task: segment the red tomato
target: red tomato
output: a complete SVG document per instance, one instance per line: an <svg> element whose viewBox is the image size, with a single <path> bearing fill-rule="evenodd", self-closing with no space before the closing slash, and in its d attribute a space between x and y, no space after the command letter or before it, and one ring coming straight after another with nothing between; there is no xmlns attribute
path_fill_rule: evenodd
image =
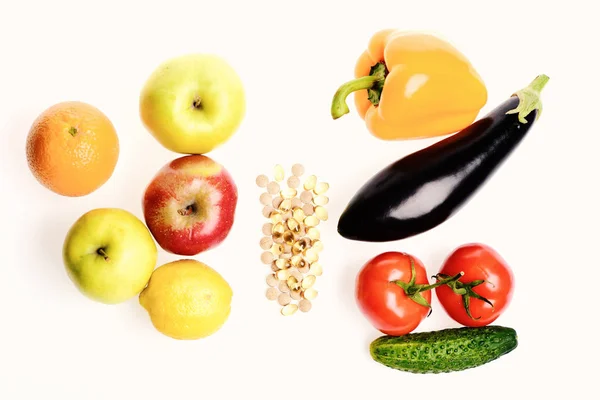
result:
<svg viewBox="0 0 600 400"><path fill-rule="evenodd" d="M506 309L512 298L514 286L514 277L511 269L499 254L489 246L477 243L473 243L458 247L445 261L437 277L452 276L464 271L464 275L459 279L454 289L467 291L464 296L456 293L453 289L452 284L436 287L436 294L441 304L450 317L462 325L473 327L478 327L488 325L497 319Z"/></svg>
<svg viewBox="0 0 600 400"><path fill-rule="evenodd" d="M428 285L429 281L425 268L420 260L407 254L398 252L387 252L377 256L366 263L358 274L356 282L356 297L359 308L373 326L385 334L396 336L407 334L415 329L430 312L431 290L418 293L411 298L402 287L394 282L399 280L405 288L419 288L415 285ZM411 277L414 279L411 285Z"/></svg>

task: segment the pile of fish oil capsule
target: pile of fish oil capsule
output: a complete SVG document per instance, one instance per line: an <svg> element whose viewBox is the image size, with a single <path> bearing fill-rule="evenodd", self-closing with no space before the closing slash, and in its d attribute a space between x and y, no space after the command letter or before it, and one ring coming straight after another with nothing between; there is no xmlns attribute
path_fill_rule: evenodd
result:
<svg viewBox="0 0 600 400"><path fill-rule="evenodd" d="M281 314L285 316L292 315L298 311L307 312L312 308L312 301L316 298L318 293L315 287L316 280L323 272L319 259L319 254L323 249L318 226L320 222L328 219L327 205L330 199L325 195L329 187L328 183L318 181L315 175L308 176L301 182L305 168L300 164L294 164L291 169L292 174L286 179L284 168L279 164L274 167L273 180L266 175L259 175L256 179L256 184L265 191L260 196L260 202L263 206L263 216L269 220L262 227L263 236L260 241L262 263L271 266L271 272L266 278L267 285L266 296L269 300L277 301L281 308Z"/></svg>

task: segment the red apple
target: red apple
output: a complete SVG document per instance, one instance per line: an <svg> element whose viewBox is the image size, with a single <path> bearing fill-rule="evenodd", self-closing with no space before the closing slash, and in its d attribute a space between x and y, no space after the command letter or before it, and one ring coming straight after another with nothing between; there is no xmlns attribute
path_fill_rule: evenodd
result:
<svg viewBox="0 0 600 400"><path fill-rule="evenodd" d="M173 254L191 256L215 247L227 237L233 225L238 196L237 188L231 176L223 166L210 158L202 155L187 155L174 160L163 167L155 176L146 189L143 200L143 211L146 224L159 245L165 250Z"/></svg>

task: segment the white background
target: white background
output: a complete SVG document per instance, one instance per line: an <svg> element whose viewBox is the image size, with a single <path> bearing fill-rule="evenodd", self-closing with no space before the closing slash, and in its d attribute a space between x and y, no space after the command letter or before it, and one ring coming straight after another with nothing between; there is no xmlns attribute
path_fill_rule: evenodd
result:
<svg viewBox="0 0 600 400"><path fill-rule="evenodd" d="M0 3L0 138L2 235L0 273L0 399L7 399L312 398L479 398L496 399L558 396L597 398L598 318L597 299L598 155L598 24L592 1L403 1L190 1L12 1ZM141 195L158 168L180 155L164 150L143 128L138 113L138 94L146 78L161 61L190 52L214 52L226 58L241 75L247 92L247 113L242 126L228 143L208 155L226 166L235 178L240 194L235 227L222 246L195 257L220 271L234 289L233 314L220 332L203 341L176 341L158 333L135 298L116 307L95 303L82 296L68 280L61 261L61 244L70 225L82 214L96 207L122 207L141 217ZM471 60L486 82L490 96L482 115L543 72L551 78L543 93L544 113L524 142L488 183L454 218L431 232L400 242L375 244L349 242L336 235L336 221L352 194L380 168L436 140L386 143L371 137L351 105L351 114L335 122L329 116L330 99L340 83L352 78L355 61L374 32L386 27L433 31L453 42ZM496 323L516 328L520 346L507 356L482 367L460 373L418 376L388 369L370 360L367 345L380 334L358 313L353 296L353 281L362 264L380 252L400 249L421 258L433 275L447 254L457 246L472 241L487 243L500 252L513 268L518 283L512 305ZM288 168L297 161L331 185L330 220L322 226L325 273L317 283L320 294L311 312L284 319L264 297L266 267L259 262L262 218L255 178L280 162ZM122 152L114 175L101 189L84 198L62 198L36 183L26 166L25 139L33 119L48 106L64 100L84 100L102 109L118 129ZM456 326L434 300L435 313L418 327L418 332ZM178 258L160 251L159 265Z"/></svg>

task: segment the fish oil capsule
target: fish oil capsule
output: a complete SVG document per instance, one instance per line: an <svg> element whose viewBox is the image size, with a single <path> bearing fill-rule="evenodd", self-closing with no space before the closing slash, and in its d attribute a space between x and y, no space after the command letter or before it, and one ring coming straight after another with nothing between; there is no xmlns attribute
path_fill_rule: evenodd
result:
<svg viewBox="0 0 600 400"><path fill-rule="evenodd" d="M270 217L269 217L272 223L275 224L279 223L283 220L283 216L279 213L275 211L271 213Z"/></svg>
<svg viewBox="0 0 600 400"><path fill-rule="evenodd" d="M296 208L294 209L293 210L293 215L292 213L293 218L297 221L302 221L304 220L306 216L304 212L301 208Z"/></svg>
<svg viewBox="0 0 600 400"><path fill-rule="evenodd" d="M272 234L273 239L275 239L279 237L282 237L285 231L285 227L282 222L278 222L277 224L273 225L272 231L271 235Z"/></svg>
<svg viewBox="0 0 600 400"><path fill-rule="evenodd" d="M324 194L329 188L329 184L324 182L320 182L318 183L317 183L314 189L315 194L320 195Z"/></svg>
<svg viewBox="0 0 600 400"><path fill-rule="evenodd" d="M314 227L318 225L319 224L319 220L316 216L312 215L309 216L304 219L304 224L308 227Z"/></svg>
<svg viewBox="0 0 600 400"><path fill-rule="evenodd" d="M279 164L274 167L274 177L277 182L279 182L283 181L285 174L284 168L280 165Z"/></svg>
<svg viewBox="0 0 600 400"><path fill-rule="evenodd" d="M295 237L293 232L289 230L288 230L284 232L283 236L283 240L286 244L291 245L292 245L292 251L293 249L293 245L295 241Z"/></svg>
<svg viewBox="0 0 600 400"><path fill-rule="evenodd" d="M301 257L299 261L295 266L300 272L303 272L299 270L302 269L309 267L309 263Z"/></svg>
<svg viewBox="0 0 600 400"><path fill-rule="evenodd" d="M286 188L280 191L281 198L288 199L294 198L297 194L297 190L293 188Z"/></svg>
<svg viewBox="0 0 600 400"><path fill-rule="evenodd" d="M291 260L287 259L280 258L276 260L275 263L278 268L282 270L287 269L292 265L290 265L290 261Z"/></svg>
<svg viewBox="0 0 600 400"><path fill-rule="evenodd" d="M303 253L305 249L306 249L310 246L310 242L305 238L299 239L301 240L296 241L292 247L292 253L296 255L299 254Z"/></svg>
<svg viewBox="0 0 600 400"><path fill-rule="evenodd" d="M309 228L306 233L309 238L314 241L315 240L319 240L320 238L320 233L318 229L314 227L310 228Z"/></svg>
<svg viewBox="0 0 600 400"><path fill-rule="evenodd" d="M291 291L300 289L301 285L297 278L293 276L290 276L287 280L287 284Z"/></svg>
<svg viewBox="0 0 600 400"><path fill-rule="evenodd" d="M321 264L317 262L315 262L310 265L309 271L308 273L315 276L321 276L323 272L323 270Z"/></svg>
<svg viewBox="0 0 600 400"><path fill-rule="evenodd" d="M290 316L294 314L298 309L298 305L290 303L282 308L281 310L281 314L285 316Z"/></svg>
<svg viewBox="0 0 600 400"><path fill-rule="evenodd" d="M313 300L317 297L318 293L314 288L307 288L303 293L304 298L309 300Z"/></svg>
<svg viewBox="0 0 600 400"><path fill-rule="evenodd" d="M325 208L321 206L318 206L314 208L315 215L319 220L323 221L327 221L328 217L328 213L326 209Z"/></svg>
<svg viewBox="0 0 600 400"><path fill-rule="evenodd" d="M285 282L289 277L290 275L288 270L281 270L277 272L277 278L281 281ZM283 293L284 290L281 289L281 286L280 289ZM289 288L288 289L289 291Z"/></svg>
<svg viewBox="0 0 600 400"><path fill-rule="evenodd" d="M317 252L319 252L323 251L323 247L324 249L323 243L319 240L315 240L317 241L314 241L311 247Z"/></svg>
<svg viewBox="0 0 600 400"><path fill-rule="evenodd" d="M290 265L293 267L298 267L303 259L301 255L295 255L290 258Z"/></svg>
<svg viewBox="0 0 600 400"><path fill-rule="evenodd" d="M322 195L318 195L313 198L313 200L314 204L318 206L324 206L329 203L329 198L326 196Z"/></svg>
<svg viewBox="0 0 600 400"><path fill-rule="evenodd" d="M284 247L282 244L274 243L271 248L270 251L274 256L278 256L283 252L284 248Z"/></svg>
<svg viewBox="0 0 600 400"><path fill-rule="evenodd" d="M316 277L313 275L309 275L305 277L302 282L302 288L307 289L311 288L315 283L316 281Z"/></svg>
<svg viewBox="0 0 600 400"><path fill-rule="evenodd" d="M285 213L289 212L290 211L292 206L291 204L291 200L289 199L283 199L278 208L281 211Z"/></svg>
<svg viewBox="0 0 600 400"><path fill-rule="evenodd" d="M292 218L291 218L287 220L286 224L290 231L294 233L298 233L300 229L300 225L298 221L296 219Z"/></svg>
<svg viewBox="0 0 600 400"><path fill-rule="evenodd" d="M305 259L311 263L318 261L318 254L314 249L310 248L305 251Z"/></svg>
<svg viewBox="0 0 600 400"><path fill-rule="evenodd" d="M305 190L309 191L314 189L317 183L317 179L315 175L309 175L304 182L304 186L303 184Z"/></svg>

